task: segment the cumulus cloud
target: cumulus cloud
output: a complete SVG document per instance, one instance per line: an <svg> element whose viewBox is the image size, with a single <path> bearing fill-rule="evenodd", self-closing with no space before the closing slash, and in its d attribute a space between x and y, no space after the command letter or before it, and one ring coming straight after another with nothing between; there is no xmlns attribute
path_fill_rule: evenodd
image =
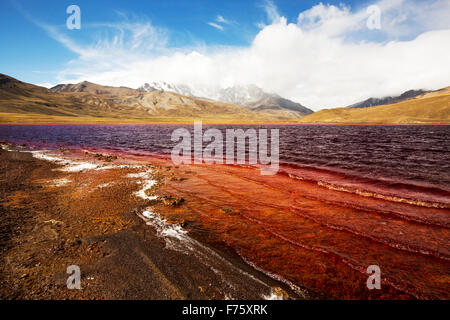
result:
<svg viewBox="0 0 450 320"><path fill-rule="evenodd" d="M450 13L449 1L383 0L375 3L381 10L381 30L369 30L366 25L368 14L365 7L356 12L346 5L336 6L321 3L297 15L296 21L289 21L279 13L273 2L267 1L264 6L269 24L263 25L248 47L205 46L188 48L172 48L167 46L168 32L145 21L93 26L102 29L108 28L110 36L101 38L93 44L81 45L54 27L45 27L49 34L79 56L60 72L58 80L62 82L76 82L87 80L107 85L121 85L137 87L146 82L159 80L201 87L213 86L224 87L241 84L254 84L269 92L274 92L315 109L344 106L367 98L398 94L409 89L435 89L450 85L450 74L447 69L450 64L450 24L448 17ZM222 30L221 25L211 21L210 25ZM225 19L219 15L215 20L224 23Z"/></svg>
<svg viewBox="0 0 450 320"><path fill-rule="evenodd" d="M355 14L351 13L350 9L351 8L342 4L338 7L333 5L324 5L321 3L306 11L302 12L298 15L297 24L301 29L307 32L319 33L324 34L330 37L344 34L348 32L353 32L361 30L363 27L363 23L367 18L366 14L359 12Z"/></svg>

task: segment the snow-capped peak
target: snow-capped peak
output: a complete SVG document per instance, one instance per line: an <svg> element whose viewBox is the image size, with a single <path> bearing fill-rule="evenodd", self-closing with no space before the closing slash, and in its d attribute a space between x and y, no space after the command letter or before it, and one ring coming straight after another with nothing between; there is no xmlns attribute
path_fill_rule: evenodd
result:
<svg viewBox="0 0 450 320"><path fill-rule="evenodd" d="M146 83L142 86L138 88L138 90L148 92L154 91L156 90L172 92L183 95L193 97L205 98L218 101L231 103L239 105L246 105L250 103L255 102L269 95L260 88L254 85L237 85L230 87L223 88L215 87L206 87L196 88L191 86L180 84L172 84L162 81Z"/></svg>
<svg viewBox="0 0 450 320"><path fill-rule="evenodd" d="M172 84L162 81L157 81L159 82L154 82L146 83L142 86L137 89L141 91L149 92L157 90L162 91L167 91L172 92L186 96L194 96L191 91L191 90L188 86L184 85L176 85Z"/></svg>
<svg viewBox="0 0 450 320"><path fill-rule="evenodd" d="M272 109L277 110L281 109L291 112L298 112L297 116L312 113L310 109L306 108L300 104L283 98L276 94L266 92L255 85L236 85L224 88L203 86L199 87L191 86L180 84L176 85L161 81L157 82L146 83L137 90L148 92L158 90L167 91L191 97L204 98L221 102L229 103L252 109L258 108L264 110Z"/></svg>

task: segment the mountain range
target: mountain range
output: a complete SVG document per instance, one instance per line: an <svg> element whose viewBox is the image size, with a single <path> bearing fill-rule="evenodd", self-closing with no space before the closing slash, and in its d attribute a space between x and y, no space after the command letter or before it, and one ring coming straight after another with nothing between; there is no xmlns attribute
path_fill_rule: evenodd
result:
<svg viewBox="0 0 450 320"><path fill-rule="evenodd" d="M412 90L396 97L372 98L345 108L325 109L314 113L300 104L281 97L275 94L267 93L254 85L229 87L224 89L196 88L185 85L174 85L162 82L145 84L137 89L122 87L105 86L85 81L77 84L60 84L50 89L23 82L0 73L0 123L191 123L196 120L212 123L445 123L450 124L450 87L434 91Z"/></svg>
<svg viewBox="0 0 450 320"><path fill-rule="evenodd" d="M261 89L255 86L238 86L225 89L219 89L216 91L210 90L208 96L198 96L194 94L195 91L186 85L173 85L163 82L149 84L147 83L136 90L124 87L117 87L103 86L84 81L78 84L60 84L50 89L51 91L61 93L84 93L90 95L102 96L105 100L106 96L116 104L131 106L137 109L144 110L154 115L163 113L163 111L174 110L174 114L179 115L192 116L191 112L199 105L194 101L202 100L206 102L222 106L226 104L244 108L250 110L264 118L269 116L279 120L286 120L298 118L305 115L313 113L313 111L299 104L283 98L274 94L267 94ZM220 110L216 110L221 114Z"/></svg>
<svg viewBox="0 0 450 320"><path fill-rule="evenodd" d="M157 91L145 92L129 88L104 86L85 81L77 84L61 84L50 89L26 83L0 73L0 123L153 123L168 123L191 122L195 120L202 120L206 122L275 122L292 120L292 117L282 111L278 113L272 113L261 111L254 111L247 108L227 103L189 97L166 91Z"/></svg>
<svg viewBox="0 0 450 320"><path fill-rule="evenodd" d="M364 108L382 105L394 104L400 102L420 96L431 91L419 90L409 90L398 96L389 96L381 98L370 98L366 100L347 106L347 108Z"/></svg>
<svg viewBox="0 0 450 320"><path fill-rule="evenodd" d="M144 92L161 91L173 92L185 96L202 98L234 104L255 111L263 111L275 115L284 115L293 118L298 118L313 113L313 111L300 104L281 97L279 95L265 92L260 88L254 85L237 85L225 88L213 87L206 87L198 88L184 84L176 85L165 82L153 82L147 83L137 89Z"/></svg>
<svg viewBox="0 0 450 320"><path fill-rule="evenodd" d="M372 98L355 105L345 108L323 109L305 117L299 119L299 123L338 123L342 124L349 123L397 124L450 124L450 87L446 87L435 91L411 90L397 97L390 97L379 99ZM373 106L365 105L371 102L372 103L385 103L387 104Z"/></svg>

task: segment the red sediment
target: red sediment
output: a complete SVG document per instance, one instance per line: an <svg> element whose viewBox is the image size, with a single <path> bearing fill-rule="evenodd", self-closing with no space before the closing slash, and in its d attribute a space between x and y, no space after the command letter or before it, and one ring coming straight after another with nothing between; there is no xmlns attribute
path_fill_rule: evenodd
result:
<svg viewBox="0 0 450 320"><path fill-rule="evenodd" d="M208 165L192 166L172 168L175 174L188 179L169 181L160 191L187 199L185 206L176 210L158 207L166 217L185 222L191 229L212 242L225 243L233 248L246 260L266 271L280 276L289 281L332 297L351 299L381 298L386 299L430 298L449 299L450 261L450 232L448 228L450 210L424 207L367 197L322 187L316 183L292 179L285 175L261 176L258 169L229 166ZM366 272L368 265L379 265L382 275L382 290L368 290L366 283L368 276Z"/></svg>
<svg viewBox="0 0 450 320"><path fill-rule="evenodd" d="M176 167L165 157L155 157L126 154L128 158L146 160L152 163L161 165L160 172L167 178L158 191L160 195L166 194L185 199L182 205L176 208L159 203L154 208L169 220L182 222L192 234L212 244L227 245L238 253L245 260L268 273L276 275L295 284L330 297L345 299L450 299L450 208L431 207L344 191L319 184L314 180L293 179L287 174L261 176L259 168L219 165L183 165ZM368 276L365 271L369 265L377 265L381 268L382 284L381 290L368 290L366 283ZM335 176L336 186L346 183Z"/></svg>

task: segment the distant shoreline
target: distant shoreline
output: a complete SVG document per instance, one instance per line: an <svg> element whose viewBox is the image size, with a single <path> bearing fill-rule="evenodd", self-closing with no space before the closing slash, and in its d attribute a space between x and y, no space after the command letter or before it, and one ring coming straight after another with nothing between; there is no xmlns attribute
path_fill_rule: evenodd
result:
<svg viewBox="0 0 450 320"><path fill-rule="evenodd" d="M243 125L250 126L254 125L256 126L260 125L301 126L332 126L339 125L346 126L344 125L361 126L450 126L450 123L308 123L286 122L215 122L203 121L203 125ZM6 122L0 123L1 126L13 125L22 126L39 126L43 125L52 126L61 126L65 125L80 126L103 126L101 125L110 126L119 125L123 126L127 125L131 126L160 125L168 125L172 126L183 125L193 125L195 119L190 122L186 121L180 122L144 122L146 123L139 122L133 123L129 122L125 122L85 123L10 123Z"/></svg>

